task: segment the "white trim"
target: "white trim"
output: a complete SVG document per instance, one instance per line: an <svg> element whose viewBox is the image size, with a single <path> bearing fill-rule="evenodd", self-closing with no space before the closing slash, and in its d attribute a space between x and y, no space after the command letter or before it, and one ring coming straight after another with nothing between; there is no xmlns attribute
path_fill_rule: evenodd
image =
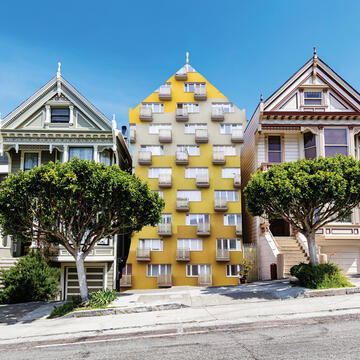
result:
<svg viewBox="0 0 360 360"><path fill-rule="evenodd" d="M104 271L104 277L103 288L104 290L107 289L108 275L108 264L106 261Z"/></svg>
<svg viewBox="0 0 360 360"><path fill-rule="evenodd" d="M42 165L41 164L41 154L42 150L19 150L21 151L20 162L20 169L25 170L24 167L24 157L25 153L37 153L38 155L38 166Z"/></svg>

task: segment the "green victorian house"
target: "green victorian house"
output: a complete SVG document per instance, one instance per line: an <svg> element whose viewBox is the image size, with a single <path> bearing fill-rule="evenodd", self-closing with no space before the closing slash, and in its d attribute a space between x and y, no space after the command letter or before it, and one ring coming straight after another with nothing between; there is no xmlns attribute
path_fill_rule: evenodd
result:
<svg viewBox="0 0 360 360"><path fill-rule="evenodd" d="M131 158L127 145L127 140L117 128L115 118L112 122L107 118L69 83L62 77L59 63L57 75L8 115L1 121L0 146L0 156L8 155L8 173L17 173L20 169L27 171L36 166L53 161L67 162L75 156L80 159L92 160L110 165L115 164L124 170L131 171ZM121 265L127 257L129 239L120 239L120 235L110 239L102 239L88 256L85 263L89 289L97 289L102 288L117 289L119 282L119 272ZM60 245L51 259L61 267L61 299L67 299L79 293L75 263L72 256ZM5 268L11 266L17 258L25 254L31 246L36 246L36 239L30 244L20 243L10 236L1 238L0 245L0 268Z"/></svg>

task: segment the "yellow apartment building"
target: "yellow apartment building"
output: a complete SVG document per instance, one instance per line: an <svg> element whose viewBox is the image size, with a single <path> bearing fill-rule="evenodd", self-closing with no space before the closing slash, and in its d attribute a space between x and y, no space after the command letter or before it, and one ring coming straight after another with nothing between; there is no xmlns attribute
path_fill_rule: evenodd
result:
<svg viewBox="0 0 360 360"><path fill-rule="evenodd" d="M132 145L134 173L149 184L152 190L158 192L165 202L161 223L156 227L146 227L140 232L133 234L129 256L120 284L122 288L142 289L190 285L194 286L231 285L238 283L238 269L243 257L241 202L240 152L243 141L243 132L246 121L245 110L240 110L190 65L187 53L186 64L135 108L129 110L130 132L130 141Z"/></svg>

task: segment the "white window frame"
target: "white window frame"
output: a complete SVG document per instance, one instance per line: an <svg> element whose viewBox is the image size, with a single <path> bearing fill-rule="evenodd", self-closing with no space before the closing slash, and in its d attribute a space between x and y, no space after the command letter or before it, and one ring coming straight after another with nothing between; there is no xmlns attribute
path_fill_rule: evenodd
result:
<svg viewBox="0 0 360 360"><path fill-rule="evenodd" d="M304 89L303 94L303 106L308 107L306 106L312 107L323 106L324 100L324 93L322 90L316 89ZM310 97L306 98L305 95L307 93L320 93L321 95L321 97ZM306 100L320 100L320 103L318 104L306 104Z"/></svg>
<svg viewBox="0 0 360 360"><path fill-rule="evenodd" d="M232 145L213 145L213 151L216 152L224 152L224 155L227 156L236 156L236 147Z"/></svg>
<svg viewBox="0 0 360 360"><path fill-rule="evenodd" d="M202 195L201 190L177 190L177 198L187 198L189 202L201 202L202 200ZM193 195L195 196L192 196Z"/></svg>
<svg viewBox="0 0 360 360"><path fill-rule="evenodd" d="M162 214L161 215L161 219L160 223L163 224L171 224L172 222L172 214L170 213L164 213Z"/></svg>
<svg viewBox="0 0 360 360"><path fill-rule="evenodd" d="M236 176L234 175L239 175L241 174L241 170L240 167L223 167L222 170L222 178L227 179L232 179Z"/></svg>
<svg viewBox="0 0 360 360"><path fill-rule="evenodd" d="M164 103L158 102L150 102L148 103L142 103L141 107L142 106L144 108L151 108L153 114L154 113L164 113Z"/></svg>
<svg viewBox="0 0 360 360"><path fill-rule="evenodd" d="M140 150L143 151L151 152L152 156L160 156L164 155L164 149L163 145L141 145Z"/></svg>
<svg viewBox="0 0 360 360"><path fill-rule="evenodd" d="M177 248L180 249L188 249L191 251L203 251L203 244L202 239L196 238L178 238L177 241Z"/></svg>
<svg viewBox="0 0 360 360"><path fill-rule="evenodd" d="M160 173L163 174L173 175L172 174L172 168L170 167L148 167L148 178L152 178L154 179L159 178ZM150 173L155 172L155 175Z"/></svg>
<svg viewBox="0 0 360 360"><path fill-rule="evenodd" d="M200 129L201 130L207 130L207 124L205 123L190 123L188 124L184 124L184 134L195 134L196 130Z"/></svg>
<svg viewBox="0 0 360 360"><path fill-rule="evenodd" d="M211 265L212 264L187 264L186 267L186 277L198 277L200 273L201 274L207 274L211 275L211 270L212 272ZM193 267L197 267L197 274L193 275ZM210 270L209 272L206 270ZM205 270L205 272L202 271Z"/></svg>
<svg viewBox="0 0 360 360"><path fill-rule="evenodd" d="M200 156L200 146L198 145L177 145L177 151L185 152L189 155L187 156ZM195 150L196 148L196 151L191 151L194 150Z"/></svg>
<svg viewBox="0 0 360 360"><path fill-rule="evenodd" d="M206 88L206 83L204 82L184 82L184 92L187 93L195 92L195 89L198 87L202 88Z"/></svg>
<svg viewBox="0 0 360 360"><path fill-rule="evenodd" d="M217 103L212 103L212 109L216 109L220 108L222 109L224 113L233 113L234 111L234 107L233 103L229 102L215 102Z"/></svg>
<svg viewBox="0 0 360 360"><path fill-rule="evenodd" d="M207 167L186 167L185 170L185 178L188 179L194 179L196 178L198 174L209 175L209 172Z"/></svg>
<svg viewBox="0 0 360 360"><path fill-rule="evenodd" d="M240 271L240 264L227 264L226 267L226 277L237 277L240 275L238 274ZM233 267L235 267L235 274L233 275L231 270L232 270Z"/></svg>
<svg viewBox="0 0 360 360"><path fill-rule="evenodd" d="M26 170L24 169L25 163L25 154L28 153L34 153L38 154L38 165L36 166L40 166L41 164L41 155L42 151L34 150L36 151L28 150L21 150L21 168L22 170Z"/></svg>
<svg viewBox="0 0 360 360"><path fill-rule="evenodd" d="M236 238L217 238L216 241L216 248L219 249L226 249L230 251L242 251L241 240L242 239ZM230 245L232 241L235 241L235 248L231 248ZM220 248L219 246L219 241L221 244Z"/></svg>
<svg viewBox="0 0 360 360"><path fill-rule="evenodd" d="M347 155L351 154L350 153L349 148L349 129L344 127L324 127L324 156L326 156L326 147L344 147L346 146L347 150ZM346 145L345 144L327 144L326 141L326 136L325 134L327 129L332 130L345 130L346 132Z"/></svg>
<svg viewBox="0 0 360 360"><path fill-rule="evenodd" d="M186 109L188 113L198 113L200 112L200 108L199 103L177 103L177 109Z"/></svg>
<svg viewBox="0 0 360 360"><path fill-rule="evenodd" d="M190 226L197 226L198 224L205 223L210 223L210 214L205 213L197 214L192 213L190 214L186 214L185 221L185 225ZM196 222L195 224L191 224L190 218L196 218Z"/></svg>
<svg viewBox="0 0 360 360"><path fill-rule="evenodd" d="M214 198L217 199L226 199L227 202L238 202L239 200L239 191L235 190L214 190ZM231 196L228 195L232 194L231 195ZM235 200L232 199L235 198ZM229 200L230 199L232 200Z"/></svg>
<svg viewBox="0 0 360 360"><path fill-rule="evenodd" d="M157 277L162 274L172 274L172 265L170 264L147 264L147 268L146 275L148 277ZM156 266L158 269L157 274L154 274L154 270L153 270Z"/></svg>
<svg viewBox="0 0 360 360"><path fill-rule="evenodd" d="M220 134L232 134L233 130L242 130L242 124L234 124L226 123L224 124L219 124L220 128Z"/></svg>
<svg viewBox="0 0 360 360"><path fill-rule="evenodd" d="M242 214L238 213L227 213L229 214L224 214L224 226L236 226L238 224L242 224ZM229 216L234 216L235 224L229 224Z"/></svg>
<svg viewBox="0 0 360 360"><path fill-rule="evenodd" d="M150 249L150 251L158 252L163 251L163 239L155 238L157 239L147 238L143 238L138 240L138 247L142 249ZM160 246L155 246L154 243L158 241Z"/></svg>
<svg viewBox="0 0 360 360"><path fill-rule="evenodd" d="M150 125L149 123L148 133L151 134L159 134L160 129L163 130L172 130L172 125L169 123L151 123Z"/></svg>

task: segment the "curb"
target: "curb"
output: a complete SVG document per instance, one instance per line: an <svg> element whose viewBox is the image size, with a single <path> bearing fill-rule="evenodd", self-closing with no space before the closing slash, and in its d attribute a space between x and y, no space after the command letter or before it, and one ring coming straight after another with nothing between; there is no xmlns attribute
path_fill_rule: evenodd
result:
<svg viewBox="0 0 360 360"><path fill-rule="evenodd" d="M89 317L109 315L114 315L135 313L150 312L155 311L172 310L190 307L186 305L179 303L174 303L172 304L166 304L150 306L145 306L125 308L111 308L99 309L85 310L75 311L71 313L65 315L60 318L72 318Z"/></svg>
<svg viewBox="0 0 360 360"><path fill-rule="evenodd" d="M304 297L307 298L316 297L331 296L344 295L348 295L358 293L360 293L360 287L347 287L343 288L328 289L318 290L306 290L304 293Z"/></svg>

